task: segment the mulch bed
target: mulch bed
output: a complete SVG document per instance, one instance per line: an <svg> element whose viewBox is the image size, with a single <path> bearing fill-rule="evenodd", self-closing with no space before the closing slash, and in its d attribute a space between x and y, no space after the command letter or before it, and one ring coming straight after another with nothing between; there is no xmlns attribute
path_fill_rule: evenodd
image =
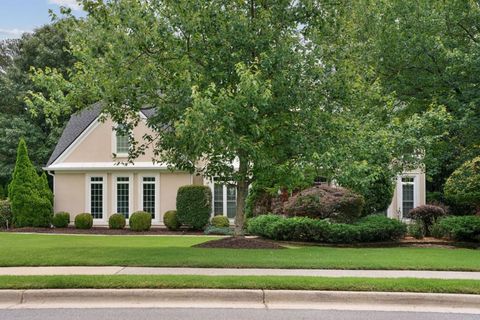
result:
<svg viewBox="0 0 480 320"><path fill-rule="evenodd" d="M170 231L165 228L153 228L149 231L143 232L136 232L129 229L115 230L104 227L94 227L91 229L77 229L72 227L68 228L38 228L27 227L23 228L17 228L6 230L4 229L0 229L1 232L9 232L14 233L18 232L27 233L37 233L60 234L87 234L110 235L204 235L204 233L200 231L181 230L179 231Z"/></svg>
<svg viewBox="0 0 480 320"><path fill-rule="evenodd" d="M255 238L235 237L228 237L224 238L210 241L195 245L194 247L201 248L217 248L240 249L285 249L285 247L281 246L276 243Z"/></svg>

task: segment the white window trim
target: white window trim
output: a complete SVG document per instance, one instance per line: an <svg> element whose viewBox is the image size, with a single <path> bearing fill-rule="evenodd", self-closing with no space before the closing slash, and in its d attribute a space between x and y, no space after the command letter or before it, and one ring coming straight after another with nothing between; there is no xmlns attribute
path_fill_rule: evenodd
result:
<svg viewBox="0 0 480 320"><path fill-rule="evenodd" d="M111 153L116 155L117 158L127 158L128 156L128 151L127 153L121 152L123 153L117 153L117 134L116 129L118 125L118 124L114 122L113 124L112 137L112 144L111 148L112 152Z"/></svg>
<svg viewBox="0 0 480 320"><path fill-rule="evenodd" d="M402 220L408 222L412 220L409 218L404 218L403 215L403 185L406 184L413 184L414 188L414 202L413 206L414 208L418 206L419 204L420 195L419 180L419 174L414 173L410 174L406 173L408 174L403 174L398 176L397 181L397 194L398 212L400 220ZM402 182L402 178L413 178L413 182L409 183L406 183Z"/></svg>
<svg viewBox="0 0 480 320"><path fill-rule="evenodd" d="M90 174L85 174L85 191L86 195L85 200L86 198L85 205L85 212L92 214L91 213L91 177L103 177L102 185L103 183L103 208L102 219L93 219L94 224L102 224L106 223L107 219L108 211L108 205L107 198L108 192L107 174Z"/></svg>
<svg viewBox="0 0 480 320"><path fill-rule="evenodd" d="M154 219L152 219L152 223L159 224L163 222L162 218L160 215L160 174L156 173L142 173L137 175L138 179L138 198L139 200L137 206L137 210L142 211L143 209L143 183L144 185L143 178L146 177L155 177L155 206Z"/></svg>
<svg viewBox="0 0 480 320"><path fill-rule="evenodd" d="M120 177L128 177L129 179L129 208L128 212L129 216L130 217L133 212L133 174L112 174L112 214L117 213L117 178ZM128 224L129 219L126 219L126 220Z"/></svg>

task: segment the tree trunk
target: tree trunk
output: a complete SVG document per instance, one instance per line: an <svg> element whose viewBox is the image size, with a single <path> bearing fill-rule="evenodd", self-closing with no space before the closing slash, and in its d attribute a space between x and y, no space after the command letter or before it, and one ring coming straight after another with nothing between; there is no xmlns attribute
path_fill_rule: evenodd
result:
<svg viewBox="0 0 480 320"><path fill-rule="evenodd" d="M247 179L248 169L248 165L245 160L240 157L239 162L239 170L238 175L239 173L240 178L237 182L236 190L237 194L235 222L234 236L243 236L244 234L245 212L245 208L246 198L248 194L248 183Z"/></svg>

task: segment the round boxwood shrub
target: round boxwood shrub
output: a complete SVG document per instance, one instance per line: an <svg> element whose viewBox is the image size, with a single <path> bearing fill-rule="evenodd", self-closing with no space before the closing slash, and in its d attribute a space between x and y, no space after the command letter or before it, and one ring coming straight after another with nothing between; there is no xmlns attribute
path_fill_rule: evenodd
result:
<svg viewBox="0 0 480 320"><path fill-rule="evenodd" d="M466 162L456 170L452 174L447 180L445 184L444 191L446 198L449 200L459 204L472 205L476 207L476 213L480 216L480 156Z"/></svg>
<svg viewBox="0 0 480 320"><path fill-rule="evenodd" d="M181 226L181 224L178 219L177 216L177 211L175 210L172 210L165 212L163 216L163 220L164 224L169 230L174 231L178 230Z"/></svg>
<svg viewBox="0 0 480 320"><path fill-rule="evenodd" d="M152 216L150 213L142 211L137 211L132 214L129 219L129 226L131 230L140 232L141 231L146 231L150 230L151 226L151 222Z"/></svg>
<svg viewBox="0 0 480 320"><path fill-rule="evenodd" d="M182 225L186 225L192 229L201 230L208 224L211 212L211 201L212 197L210 188L206 186L189 185L183 186L178 189L176 201L177 215L178 219Z"/></svg>
<svg viewBox="0 0 480 320"><path fill-rule="evenodd" d="M433 224L437 221L437 219L445 215L446 214L443 208L433 205L422 205L412 209L409 213L410 215L417 223L422 228L424 236L431 236L431 228Z"/></svg>
<svg viewBox="0 0 480 320"><path fill-rule="evenodd" d="M122 229L124 228L126 224L126 220L124 215L119 213L114 213L116 214L112 214L109 218L109 228L112 229Z"/></svg>
<svg viewBox="0 0 480 320"><path fill-rule="evenodd" d="M91 229L93 225L93 218L91 214L89 213L81 213L75 216L74 222L75 228L80 229Z"/></svg>
<svg viewBox="0 0 480 320"><path fill-rule="evenodd" d="M52 225L56 228L67 228L70 221L70 214L67 212L58 212L53 216L52 221Z"/></svg>
<svg viewBox="0 0 480 320"><path fill-rule="evenodd" d="M230 224L230 222L228 218L222 215L217 215L211 218L211 225L218 228L228 228Z"/></svg>
<svg viewBox="0 0 480 320"><path fill-rule="evenodd" d="M362 196L355 193L347 189L337 187L333 187L325 185L320 185L306 189L291 197L288 200L284 205L285 214L292 216L303 216L322 219L328 218L337 222L351 222L357 220L361 215L365 201Z"/></svg>

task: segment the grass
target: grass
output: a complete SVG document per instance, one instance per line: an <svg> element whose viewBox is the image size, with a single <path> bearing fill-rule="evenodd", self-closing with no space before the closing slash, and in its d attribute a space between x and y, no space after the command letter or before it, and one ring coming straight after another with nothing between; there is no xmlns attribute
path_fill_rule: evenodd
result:
<svg viewBox="0 0 480 320"><path fill-rule="evenodd" d="M92 236L29 234L0 233L0 266L73 266L77 265L96 266L106 265L127 266L199 267L262 268L308 268L353 269L388 269L480 271L480 250L468 249L420 248L348 248L326 247L302 247L277 250L217 249L193 248L189 246L213 239L210 237L196 237L192 236L174 237L128 236Z"/></svg>
<svg viewBox="0 0 480 320"><path fill-rule="evenodd" d="M194 288L237 289L316 290L347 291L413 292L438 293L453 293L480 294L480 281L462 280L422 279L402 278L397 279L379 278L339 278L317 277L304 277L290 276L286 277L264 276L187 276L183 275L173 276L148 276L126 275L114 275L112 276L0 276L0 289L49 289L54 288L58 289L71 288L113 288L117 289L126 288L175 288L179 289Z"/></svg>

